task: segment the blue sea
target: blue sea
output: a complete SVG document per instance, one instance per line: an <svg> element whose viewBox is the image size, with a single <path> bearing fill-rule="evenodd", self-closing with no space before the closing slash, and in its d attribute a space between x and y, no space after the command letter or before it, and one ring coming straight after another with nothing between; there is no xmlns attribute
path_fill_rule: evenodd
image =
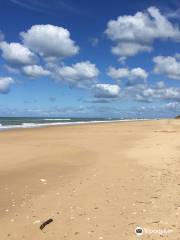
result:
<svg viewBox="0 0 180 240"><path fill-rule="evenodd" d="M13 129L24 128L33 128L50 126L67 125L76 125L90 123L100 123L107 122L126 121L131 121L138 120L136 119L120 119L100 118L62 118L44 117L46 118L40 117L0 117L0 131L3 130ZM139 120L143 120L144 119L137 119Z"/></svg>

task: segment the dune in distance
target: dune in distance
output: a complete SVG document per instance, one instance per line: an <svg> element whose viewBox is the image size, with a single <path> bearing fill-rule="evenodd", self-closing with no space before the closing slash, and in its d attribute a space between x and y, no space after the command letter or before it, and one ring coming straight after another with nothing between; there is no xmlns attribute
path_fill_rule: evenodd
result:
<svg viewBox="0 0 180 240"><path fill-rule="evenodd" d="M180 192L179 149L180 122L172 119L157 120L91 124L72 126L59 126L34 129L25 129L0 132L0 216L1 220L0 229L0 240L19 240L23 239L30 240L34 239L43 240L56 240L65 239L70 240L99 239L103 240L136 239L139 233L140 239L166 239L176 240L180 235ZM140 230L135 233L137 226Z"/></svg>

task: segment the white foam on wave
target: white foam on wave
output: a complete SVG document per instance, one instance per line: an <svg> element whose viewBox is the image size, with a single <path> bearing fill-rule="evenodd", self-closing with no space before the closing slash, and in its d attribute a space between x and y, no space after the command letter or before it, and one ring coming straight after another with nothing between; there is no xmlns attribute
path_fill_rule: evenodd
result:
<svg viewBox="0 0 180 240"><path fill-rule="evenodd" d="M13 129L19 128L22 126L20 125L2 125L1 123L0 128L0 130Z"/></svg>
<svg viewBox="0 0 180 240"><path fill-rule="evenodd" d="M72 119L70 118L65 118L67 119L63 118L47 118L42 120L49 121L70 121Z"/></svg>
<svg viewBox="0 0 180 240"><path fill-rule="evenodd" d="M22 123L21 125L25 127L37 126L36 125L38 124L32 123Z"/></svg>
<svg viewBox="0 0 180 240"><path fill-rule="evenodd" d="M87 121L69 122L63 122L45 123L30 123L32 122L27 123L23 123L20 125L4 125L0 124L0 129L1 131L5 130L16 129L38 128L42 127L55 126L72 125L90 124L105 123L125 122L134 121L142 121L151 120L149 119L123 119L119 120L105 120L97 121L99 120Z"/></svg>

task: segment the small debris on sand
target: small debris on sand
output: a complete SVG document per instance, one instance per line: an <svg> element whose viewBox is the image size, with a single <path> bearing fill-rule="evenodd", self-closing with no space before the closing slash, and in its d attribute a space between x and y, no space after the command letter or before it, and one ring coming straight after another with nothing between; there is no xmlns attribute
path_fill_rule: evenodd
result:
<svg viewBox="0 0 180 240"><path fill-rule="evenodd" d="M37 220L32 223L34 224L38 224L42 221L39 220Z"/></svg>
<svg viewBox="0 0 180 240"><path fill-rule="evenodd" d="M44 183L42 184L47 184L47 180L45 179L40 179L40 182Z"/></svg>
<svg viewBox="0 0 180 240"><path fill-rule="evenodd" d="M49 219L43 223L41 224L40 229L43 230L45 226L51 223L52 221L53 223L53 219L51 218Z"/></svg>

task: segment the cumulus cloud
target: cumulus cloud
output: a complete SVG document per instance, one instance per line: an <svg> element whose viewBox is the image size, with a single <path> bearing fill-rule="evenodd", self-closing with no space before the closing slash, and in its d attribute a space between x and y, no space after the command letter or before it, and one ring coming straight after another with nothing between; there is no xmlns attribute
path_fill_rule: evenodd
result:
<svg viewBox="0 0 180 240"><path fill-rule="evenodd" d="M173 100L171 99L178 100L179 102L180 98L180 88L174 87L168 87L170 88L163 89L161 92L162 95L164 99Z"/></svg>
<svg viewBox="0 0 180 240"><path fill-rule="evenodd" d="M123 42L119 43L115 46L112 47L111 50L113 54L119 56L119 61L121 61L123 63L127 56L128 57L133 56L140 52L150 52L152 51L152 47L147 45L142 45L138 43L130 43L126 42Z"/></svg>
<svg viewBox="0 0 180 240"><path fill-rule="evenodd" d="M2 57L9 63L7 64L14 65L21 65L34 64L37 60L37 58L35 54L31 52L28 48L19 43L8 43L4 41L0 43L0 48L2 51Z"/></svg>
<svg viewBox="0 0 180 240"><path fill-rule="evenodd" d="M145 85L140 87L142 88L131 89L131 94L134 90L136 100L141 101L147 102L151 102L153 99L166 100L176 101L180 101L180 88L176 87L166 87L164 83L163 82L159 82L153 86L149 86Z"/></svg>
<svg viewBox="0 0 180 240"><path fill-rule="evenodd" d="M29 66L25 66L22 68L22 72L26 75L32 78L36 78L45 76L49 76L51 73L51 72L45 69L41 66L37 65L27 65Z"/></svg>
<svg viewBox="0 0 180 240"><path fill-rule="evenodd" d="M180 103L178 102L170 102L166 104L165 107L167 109L180 111Z"/></svg>
<svg viewBox="0 0 180 240"><path fill-rule="evenodd" d="M113 79L118 80L122 80L120 79L125 78L129 77L129 69L127 68L115 68L111 66L107 69L109 70L107 72L108 76L109 76Z"/></svg>
<svg viewBox="0 0 180 240"><path fill-rule="evenodd" d="M108 76L109 76L113 79L119 81L123 79L128 79L127 85L132 85L141 83L143 79L143 83L144 82L148 76L148 74L144 69L140 68L141 67L131 69L125 68L115 68L111 66L112 67L109 67L107 72Z"/></svg>
<svg viewBox="0 0 180 240"><path fill-rule="evenodd" d="M109 39L113 41L115 45L112 48L112 53L117 54L120 58L124 57L124 58L135 55L140 52L148 52L152 50L152 44L155 39L169 39L173 40L178 41L180 40L180 31L177 25L171 23L167 17L161 14L158 8L154 7L149 7L146 11L142 12L138 12L134 15L128 15L120 16L115 20L110 20L107 25L106 31L105 32Z"/></svg>
<svg viewBox="0 0 180 240"><path fill-rule="evenodd" d="M147 72L143 69L139 67L137 68L133 68L130 72L130 78L135 79L133 78L137 78L146 79L148 76Z"/></svg>
<svg viewBox="0 0 180 240"><path fill-rule="evenodd" d="M55 78L57 82L63 82L71 86L84 87L91 86L96 80L99 74L99 71L95 64L90 63L92 62L86 61L84 62L79 62L70 66L64 66L56 67L54 75L54 79Z"/></svg>
<svg viewBox="0 0 180 240"><path fill-rule="evenodd" d="M165 83L162 81L158 81L155 85L155 89L164 89L165 87Z"/></svg>
<svg viewBox="0 0 180 240"><path fill-rule="evenodd" d="M176 53L175 57L169 56L158 56L153 58L154 64L155 62L154 72L159 74L163 74L167 76L167 77L171 79L180 80L180 61L178 53L177 55Z"/></svg>
<svg viewBox="0 0 180 240"><path fill-rule="evenodd" d="M70 37L70 32L66 29L65 28L52 25L48 24L49 25L35 25L30 28L27 32L21 32L20 34L23 40L24 45L25 45L33 51L38 54L42 57L49 61L61 59L75 55L79 52L79 47L75 45L75 43Z"/></svg>
<svg viewBox="0 0 180 240"><path fill-rule="evenodd" d="M115 98L119 96L120 91L120 87L118 85L112 84L96 84L93 89L94 91L94 96L97 98Z"/></svg>
<svg viewBox="0 0 180 240"><path fill-rule="evenodd" d="M9 92L11 85L14 84L15 81L10 77L0 77L0 92L1 94L5 94Z"/></svg>

